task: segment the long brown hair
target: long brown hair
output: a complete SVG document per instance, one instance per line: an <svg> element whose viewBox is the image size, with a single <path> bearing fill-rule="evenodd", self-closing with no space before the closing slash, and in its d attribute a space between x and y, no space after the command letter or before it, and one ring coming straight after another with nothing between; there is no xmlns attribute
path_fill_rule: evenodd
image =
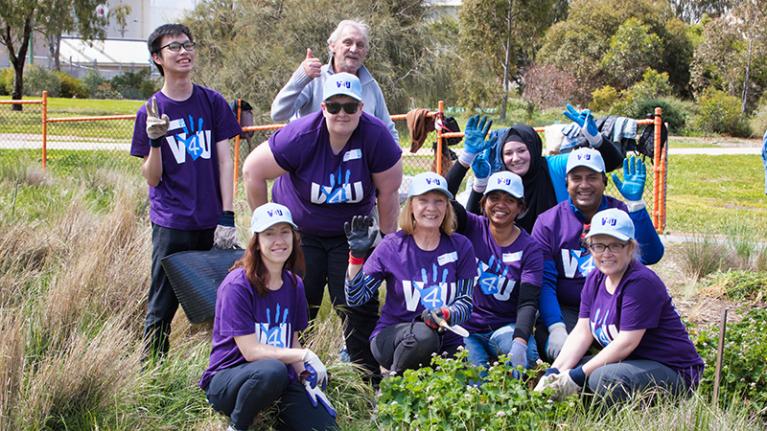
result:
<svg viewBox="0 0 767 431"><path fill-rule="evenodd" d="M248 245L242 258L236 261L230 269L230 271L241 267L245 270L246 277L259 295L264 297L268 292L269 274L258 247L258 243L259 233L254 233ZM291 273L293 284L297 283L297 274L303 274L305 270L305 260L303 252L300 246L300 234L295 230L293 230L292 252L283 266L283 269L288 269Z"/></svg>

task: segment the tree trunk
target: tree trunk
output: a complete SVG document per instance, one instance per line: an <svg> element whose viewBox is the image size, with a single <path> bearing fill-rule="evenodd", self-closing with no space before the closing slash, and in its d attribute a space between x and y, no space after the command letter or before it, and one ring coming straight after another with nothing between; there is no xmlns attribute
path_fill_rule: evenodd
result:
<svg viewBox="0 0 767 431"><path fill-rule="evenodd" d="M747 60L746 65L742 96L742 113L746 113L748 95L748 91L750 75L750 66L752 55L752 38L749 38L748 43Z"/></svg>
<svg viewBox="0 0 767 431"><path fill-rule="evenodd" d="M508 101L509 86L510 66L511 44L512 16L513 0L509 0L509 5L507 19L507 37L505 51L503 85L503 93L499 117L500 120L506 120L506 112Z"/></svg>
<svg viewBox="0 0 767 431"><path fill-rule="evenodd" d="M12 100L21 100L23 92L23 74L24 64L23 57L20 57L21 61L19 62L14 62L14 81L12 95ZM12 105L14 111L23 111L23 105L19 104Z"/></svg>

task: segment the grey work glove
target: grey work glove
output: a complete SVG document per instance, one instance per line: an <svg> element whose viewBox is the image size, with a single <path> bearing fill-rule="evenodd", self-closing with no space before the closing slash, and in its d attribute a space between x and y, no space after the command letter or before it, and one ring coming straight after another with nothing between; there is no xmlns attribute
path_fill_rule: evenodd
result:
<svg viewBox="0 0 767 431"><path fill-rule="evenodd" d="M369 251L372 247L379 232L375 229L370 229L373 225L373 217L359 215L353 217L350 223L345 221L344 228L350 251L351 256L357 258L366 258Z"/></svg>
<svg viewBox="0 0 767 431"><path fill-rule="evenodd" d="M527 346L521 342L516 340L513 340L510 352L509 353L511 364L514 368L519 367L526 368L527 364Z"/></svg>
<svg viewBox="0 0 767 431"><path fill-rule="evenodd" d="M564 344L568 334L567 333L565 324L561 322L550 325L548 328L549 334L546 344L546 353L552 361L558 356Z"/></svg>
<svg viewBox="0 0 767 431"><path fill-rule="evenodd" d="M238 247L237 234L234 219L234 213L231 211L224 211L220 217L214 233L214 247L221 249L232 249Z"/></svg>
<svg viewBox="0 0 767 431"><path fill-rule="evenodd" d="M159 139L165 136L169 128L169 117L165 114L159 115L157 105L156 98L152 97L150 101L146 103L146 111L147 115L146 122L146 132L148 137L153 140Z"/></svg>

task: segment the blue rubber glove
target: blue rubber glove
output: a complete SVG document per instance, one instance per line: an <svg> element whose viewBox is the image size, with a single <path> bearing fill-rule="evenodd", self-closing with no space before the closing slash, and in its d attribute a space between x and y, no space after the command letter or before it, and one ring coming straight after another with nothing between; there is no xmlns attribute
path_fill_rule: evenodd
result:
<svg viewBox="0 0 767 431"><path fill-rule="evenodd" d="M468 120L464 134L464 149L459 157L459 161L466 166L470 166L474 160L476 156L492 146L494 141L485 140L492 124L492 120L485 116L474 115Z"/></svg>
<svg viewBox="0 0 767 431"><path fill-rule="evenodd" d="M643 161L636 157L628 157L623 160L623 173L624 179L622 182L616 174L612 174L612 179L622 196L628 201L642 201L646 178L646 167Z"/></svg>
<svg viewBox="0 0 767 431"><path fill-rule="evenodd" d="M471 168L474 173L475 179L473 185L473 189L479 193L483 193L487 185L488 180L491 173L491 166L487 158L486 153L483 153L476 157L471 165Z"/></svg>
<svg viewBox="0 0 767 431"><path fill-rule="evenodd" d="M510 355L511 364L514 368L519 367L526 368L527 362L527 345L524 344L516 340L513 340L511 348L509 355Z"/></svg>
<svg viewBox="0 0 767 431"><path fill-rule="evenodd" d="M577 124L581 130L581 134L589 143L592 148L598 148L602 143L602 138L590 110L586 109L579 112L571 105L567 103L566 109L563 113L566 117Z"/></svg>
<svg viewBox="0 0 767 431"><path fill-rule="evenodd" d="M337 412L325 394L319 386L312 387L308 380L304 382L304 387L310 402L314 408L317 408L320 403L323 406L330 416L334 418L337 416Z"/></svg>

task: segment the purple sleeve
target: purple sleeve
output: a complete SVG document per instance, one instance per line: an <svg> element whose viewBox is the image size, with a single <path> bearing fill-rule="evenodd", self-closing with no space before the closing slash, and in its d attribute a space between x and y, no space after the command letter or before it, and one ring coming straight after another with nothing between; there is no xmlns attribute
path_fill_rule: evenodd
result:
<svg viewBox="0 0 767 431"><path fill-rule="evenodd" d="M138 110L134 124L134 128L131 146L130 155L143 158L149 154L150 148L148 137L146 133L146 108L143 104L142 107Z"/></svg>
<svg viewBox="0 0 767 431"><path fill-rule="evenodd" d="M631 330L650 329L658 327L660 320L663 305L667 299L667 292L665 287L660 279L656 277L652 277L642 274L637 277L626 280L623 290L623 295L619 330Z"/></svg>
<svg viewBox="0 0 767 431"><path fill-rule="evenodd" d="M214 104L215 126L213 131L216 141L231 139L241 133L241 128L237 121L235 114L221 94L215 93Z"/></svg>
<svg viewBox="0 0 767 431"><path fill-rule="evenodd" d="M590 314L593 300L597 293L601 279L598 275L601 274L599 270L592 270L586 278L584 284L581 294L579 313L579 318L590 318Z"/></svg>
<svg viewBox="0 0 767 431"><path fill-rule="evenodd" d="M542 285L543 265L543 253L540 246L538 244L531 240L525 250L522 265L521 283L528 283L539 287Z"/></svg>
<svg viewBox="0 0 767 431"><path fill-rule="evenodd" d="M255 325L256 321L254 311L252 308L252 294L253 290L244 275L239 274L235 276L227 277L219 289L217 301L220 302L219 312L219 330L222 336L241 336L255 333Z"/></svg>
<svg viewBox="0 0 767 431"><path fill-rule="evenodd" d="M295 298L295 309L293 327L295 331L303 331L308 325L308 304L306 299L304 286L301 278L296 275Z"/></svg>
<svg viewBox="0 0 767 431"><path fill-rule="evenodd" d="M392 135L385 126L381 122L381 127L378 128L378 134L373 151L367 151L369 169L371 173L379 173L385 171L395 165L398 160L400 160L402 152L401 147L397 144ZM369 143L364 144L369 145Z"/></svg>
<svg viewBox="0 0 767 431"><path fill-rule="evenodd" d="M362 272L366 275L377 280L383 280L388 272L386 269L386 264L385 259L390 253L389 241L385 238L375 249L363 265Z"/></svg>
<svg viewBox="0 0 767 431"><path fill-rule="evenodd" d="M539 246L543 254L543 258L552 260L554 259L553 252L551 248L550 239L551 235L548 227L545 222L544 217L539 216L534 225L532 233L532 237Z"/></svg>
<svg viewBox="0 0 767 431"><path fill-rule="evenodd" d="M277 131L269 137L268 142L270 148L273 154L275 160L280 167L288 172L292 172L296 171L300 163L302 150L302 145L297 141L296 136L293 131L296 128L289 125ZM300 145L295 145L297 143Z"/></svg>

